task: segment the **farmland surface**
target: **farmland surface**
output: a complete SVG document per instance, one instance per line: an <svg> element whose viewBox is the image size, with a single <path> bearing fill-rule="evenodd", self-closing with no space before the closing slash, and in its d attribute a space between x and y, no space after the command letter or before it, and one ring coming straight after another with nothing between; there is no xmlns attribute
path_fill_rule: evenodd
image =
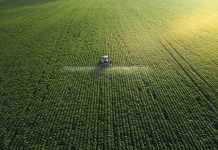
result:
<svg viewBox="0 0 218 150"><path fill-rule="evenodd" d="M135 149L216 149L218 145L218 0L213 0L0 0L0 149ZM106 70L95 67L101 56L106 54L111 57L113 64L112 68Z"/></svg>

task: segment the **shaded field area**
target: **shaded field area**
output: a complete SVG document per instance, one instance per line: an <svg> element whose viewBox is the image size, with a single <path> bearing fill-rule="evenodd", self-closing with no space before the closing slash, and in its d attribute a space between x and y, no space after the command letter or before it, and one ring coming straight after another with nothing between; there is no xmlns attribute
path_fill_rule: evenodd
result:
<svg viewBox="0 0 218 150"><path fill-rule="evenodd" d="M178 1L168 0L47 0L32 0L0 0L0 128L0 149L50 149L54 148L61 149L216 149L218 145L218 2L214 0L182 0ZM102 55L109 55L113 61L112 68L102 69L95 67Z"/></svg>

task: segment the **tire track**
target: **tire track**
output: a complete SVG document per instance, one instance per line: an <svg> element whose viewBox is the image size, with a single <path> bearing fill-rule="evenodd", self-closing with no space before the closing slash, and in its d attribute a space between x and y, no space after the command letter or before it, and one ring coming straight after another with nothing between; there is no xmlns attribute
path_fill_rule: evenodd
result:
<svg viewBox="0 0 218 150"><path fill-rule="evenodd" d="M132 14L141 22L142 26L143 26L149 31L150 31L149 33L153 39L154 40L156 40L157 39L162 46L173 59L181 69L191 81L200 93L204 98L207 101L205 101L208 105L213 111L217 116L218 114L216 111L216 109L218 109L217 105L211 100L210 99L210 95L204 91L191 75L188 72L184 67L168 48L164 45L162 41L160 40L154 30L153 32L147 29L151 29L147 24L146 27L142 24L145 24L141 15L138 14L136 10L130 8L131 11L135 13ZM189 63L183 58L186 63L193 72L209 87L211 87L211 86ZM171 48L173 50L176 48L170 46L172 45L172 44L167 43ZM182 60L181 53L180 55L178 54L181 58ZM215 92L215 93L217 92L213 89ZM210 105L212 104L213 106ZM167 40L166 42L168 42Z"/></svg>
<svg viewBox="0 0 218 150"><path fill-rule="evenodd" d="M218 116L217 110L218 108L216 104L214 104L214 102L210 100L210 96L205 92L204 91L193 78L188 72L177 59L163 43L160 39L156 36L157 39L162 46L173 59L185 74L190 80L196 88L199 91L206 101L205 101L213 112ZM212 103L212 107L211 105Z"/></svg>
<svg viewBox="0 0 218 150"><path fill-rule="evenodd" d="M177 55L190 67L188 68L192 68L191 69L204 83L209 87L210 87L211 90L215 93L216 93L216 89L215 91L214 87L212 87L210 83L206 80L198 73L196 69L194 69L192 65L179 53L176 49L169 41L165 39L166 42Z"/></svg>

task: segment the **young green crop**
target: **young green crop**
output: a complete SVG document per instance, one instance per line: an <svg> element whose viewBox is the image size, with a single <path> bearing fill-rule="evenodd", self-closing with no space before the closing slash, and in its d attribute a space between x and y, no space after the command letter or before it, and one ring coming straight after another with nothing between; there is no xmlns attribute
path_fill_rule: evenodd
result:
<svg viewBox="0 0 218 150"><path fill-rule="evenodd" d="M217 50L218 34L218 3L214 0L183 0L179 1L163 0L83 0L79 1L73 0L48 0L32 1L21 0L14 2L7 0L0 0L0 98L0 149L217 149L218 116L217 97L218 82L217 74L218 54ZM103 69L96 67L100 57L106 54L112 59L112 68Z"/></svg>

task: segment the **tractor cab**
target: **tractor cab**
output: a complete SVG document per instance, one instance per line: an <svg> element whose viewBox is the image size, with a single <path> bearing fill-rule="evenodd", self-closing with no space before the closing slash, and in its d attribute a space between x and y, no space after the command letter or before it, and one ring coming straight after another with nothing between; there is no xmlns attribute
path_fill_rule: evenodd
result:
<svg viewBox="0 0 218 150"><path fill-rule="evenodd" d="M100 65L104 67L111 66L111 61L108 56L109 55L106 55L102 56L102 57L100 61Z"/></svg>

